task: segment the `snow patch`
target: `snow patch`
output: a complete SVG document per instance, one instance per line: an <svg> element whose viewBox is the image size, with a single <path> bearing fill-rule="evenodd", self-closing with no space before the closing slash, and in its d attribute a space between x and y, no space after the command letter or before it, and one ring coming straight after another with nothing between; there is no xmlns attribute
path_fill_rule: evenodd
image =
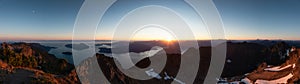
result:
<svg viewBox="0 0 300 84"><path fill-rule="evenodd" d="M164 73L165 75L164 80L170 80L171 78L165 71Z"/></svg>
<svg viewBox="0 0 300 84"><path fill-rule="evenodd" d="M180 84L185 84L185 83L175 78L173 78L174 80L175 81L179 83Z"/></svg>
<svg viewBox="0 0 300 84"><path fill-rule="evenodd" d="M252 84L251 80L247 78L245 78L240 81L243 82L247 84Z"/></svg>
<svg viewBox="0 0 300 84"><path fill-rule="evenodd" d="M254 83L257 84L286 84L289 78L290 80L290 78L294 76L291 74L288 75L279 79L269 81L267 80L258 80Z"/></svg>
<svg viewBox="0 0 300 84"><path fill-rule="evenodd" d="M280 66L270 68L266 68L263 70L268 71L279 71L283 70L292 66L293 65L288 65L286 66L285 66L281 68L280 67Z"/></svg>
<svg viewBox="0 0 300 84"><path fill-rule="evenodd" d="M295 68L296 64L293 64L293 68Z"/></svg>
<svg viewBox="0 0 300 84"><path fill-rule="evenodd" d="M229 63L233 62L229 59L225 62Z"/></svg>
<svg viewBox="0 0 300 84"><path fill-rule="evenodd" d="M163 78L157 73L153 71L155 70L151 69L147 71L145 71L148 76L153 77L159 79Z"/></svg>
<svg viewBox="0 0 300 84"><path fill-rule="evenodd" d="M150 70L144 72L148 75L148 76L153 77L157 79L162 79L162 78L159 74L154 71L154 69L150 69ZM184 82L173 77L168 75L166 72L164 72L165 76L164 78L163 76L164 80L171 80L172 79L176 82L180 84L186 84Z"/></svg>

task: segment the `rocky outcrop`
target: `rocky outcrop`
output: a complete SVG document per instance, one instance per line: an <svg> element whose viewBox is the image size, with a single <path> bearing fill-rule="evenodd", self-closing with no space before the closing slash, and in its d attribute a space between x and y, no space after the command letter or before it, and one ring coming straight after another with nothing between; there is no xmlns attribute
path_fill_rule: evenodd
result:
<svg viewBox="0 0 300 84"><path fill-rule="evenodd" d="M53 47L48 47L35 43L14 43L10 44L3 42L5 43L1 43L0 52L0 67L1 74L1 78L5 78L0 80L3 83L52 83L56 84L61 83L71 83L69 84L81 83L78 79L74 70L74 65L70 64L66 60L57 58L53 55L52 54L48 54L48 51Z"/></svg>
<svg viewBox="0 0 300 84"><path fill-rule="evenodd" d="M268 63L264 63L260 65L257 69L247 75L246 78L248 78L253 83L257 83L257 80L264 80L268 82L269 80L270 82L273 81L278 80L283 78L286 77L291 74L292 75L291 78L287 78L286 81L281 81L279 82L286 83L299 83L300 76L300 63L299 59L300 53L300 49L297 49L297 50L290 52L288 58L284 63L279 66L275 66L269 67L271 66L266 64Z"/></svg>
<svg viewBox="0 0 300 84"><path fill-rule="evenodd" d="M68 74L73 68L74 70L74 66L63 59L59 59L54 56L55 55L49 54L48 55L48 50L52 48L50 47L46 47L36 43L15 43L11 44L3 43L0 45L2 46L0 50L0 58L5 62L13 66L28 67L38 69L40 69L46 72L54 74Z"/></svg>

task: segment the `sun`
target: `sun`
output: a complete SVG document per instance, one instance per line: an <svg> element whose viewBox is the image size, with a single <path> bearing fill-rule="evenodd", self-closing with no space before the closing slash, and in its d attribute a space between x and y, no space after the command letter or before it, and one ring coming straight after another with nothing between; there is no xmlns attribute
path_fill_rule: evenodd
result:
<svg viewBox="0 0 300 84"><path fill-rule="evenodd" d="M174 40L171 36L168 36L165 40L165 41L170 42Z"/></svg>

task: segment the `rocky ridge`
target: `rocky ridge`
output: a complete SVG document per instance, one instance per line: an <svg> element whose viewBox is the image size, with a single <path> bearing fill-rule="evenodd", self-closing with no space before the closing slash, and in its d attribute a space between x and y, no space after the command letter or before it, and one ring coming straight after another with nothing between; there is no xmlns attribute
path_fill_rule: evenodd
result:
<svg viewBox="0 0 300 84"><path fill-rule="evenodd" d="M48 51L53 47L46 47L36 43L11 43L11 44L3 42L2 44L1 42L0 53L0 63L1 67L0 71L1 75L0 80L3 83L48 83L52 84L65 83L69 83L74 84L79 83L76 73L74 69L74 65L70 64L66 60L57 58L53 55L52 54L48 54Z"/></svg>

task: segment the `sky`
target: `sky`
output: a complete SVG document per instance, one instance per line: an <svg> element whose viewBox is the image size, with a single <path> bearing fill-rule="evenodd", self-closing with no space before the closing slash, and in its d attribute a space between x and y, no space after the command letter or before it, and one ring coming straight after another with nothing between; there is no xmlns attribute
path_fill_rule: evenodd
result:
<svg viewBox="0 0 300 84"><path fill-rule="evenodd" d="M262 39L272 39L295 40L300 40L299 26L300 22L300 0L213 0L214 3L220 14L224 27L226 39L237 40ZM0 0L0 40L68 40L72 39L73 28L77 14L84 1L82 0ZM101 40L108 40L112 39L119 23L120 23L125 16L130 16L130 12L135 12L136 9L151 5L159 6L162 8L166 8L181 17L189 27L196 39L210 39L210 35L202 21L200 16L195 12L192 7L183 1L179 0L154 0L156 1L148 0L129 0L131 1L120 0L112 5L106 12L101 21L96 32L96 39ZM138 32L132 36L135 39L149 40L156 39L177 39L171 33L160 28L149 28ZM142 10L139 12L150 12L141 19L152 19L148 17L160 13L150 8L150 10ZM184 33L180 35L187 35L191 33ZM186 28L182 28L182 30L186 30ZM180 26L179 24L174 24Z"/></svg>

